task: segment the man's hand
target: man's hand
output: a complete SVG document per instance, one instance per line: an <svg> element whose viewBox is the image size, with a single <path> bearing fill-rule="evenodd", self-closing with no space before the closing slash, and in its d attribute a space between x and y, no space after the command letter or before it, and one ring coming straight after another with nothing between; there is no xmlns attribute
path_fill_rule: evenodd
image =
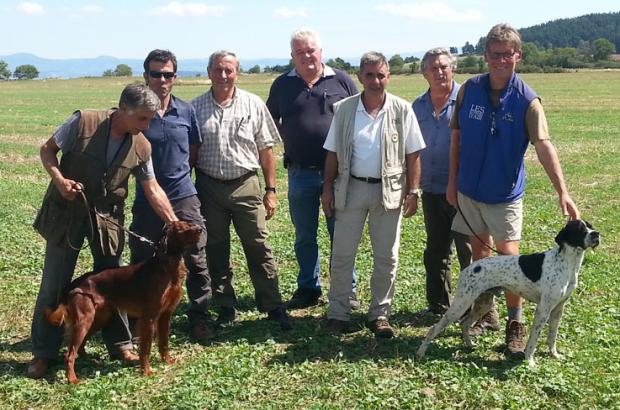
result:
<svg viewBox="0 0 620 410"><path fill-rule="evenodd" d="M332 189L325 189L325 186L321 195L321 203L323 211L326 217L329 218L333 216L334 202L334 195Z"/></svg>
<svg viewBox="0 0 620 410"><path fill-rule="evenodd" d="M409 194L405 197L405 200L403 204L403 216L406 218L410 217L416 214L418 207L418 203L419 199L417 195Z"/></svg>
<svg viewBox="0 0 620 410"><path fill-rule="evenodd" d="M570 220L580 219L580 213L576 205L572 199L568 194L565 194L560 196L559 200L561 209L564 216L569 216Z"/></svg>
<svg viewBox="0 0 620 410"><path fill-rule="evenodd" d="M266 211L266 220L270 219L274 216L277 204L277 200L276 195L275 193L271 191L267 191L264 195L263 199L263 203Z"/></svg>
<svg viewBox="0 0 620 410"><path fill-rule="evenodd" d="M62 177L54 180L54 184L63 198L70 201L75 199L78 193L83 190L83 185L73 180Z"/></svg>

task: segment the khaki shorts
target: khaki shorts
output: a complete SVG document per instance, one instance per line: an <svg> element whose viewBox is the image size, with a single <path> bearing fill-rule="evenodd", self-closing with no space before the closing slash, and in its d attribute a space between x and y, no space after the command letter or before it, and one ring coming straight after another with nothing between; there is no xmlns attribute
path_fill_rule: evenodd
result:
<svg viewBox="0 0 620 410"><path fill-rule="evenodd" d="M495 240L508 241L516 241L521 239L521 235L523 218L523 199L521 198L513 202L496 204L488 204L476 201L458 192L458 203L461 210L475 234L479 235L485 233L490 234ZM454 231L471 236L473 233L464 220L460 212L457 212L453 221L452 228Z"/></svg>

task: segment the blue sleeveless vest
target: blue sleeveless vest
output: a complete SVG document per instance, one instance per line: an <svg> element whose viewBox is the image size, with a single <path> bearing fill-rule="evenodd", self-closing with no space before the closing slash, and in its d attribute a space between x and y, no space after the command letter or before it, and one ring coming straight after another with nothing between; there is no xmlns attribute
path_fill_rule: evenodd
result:
<svg viewBox="0 0 620 410"><path fill-rule="evenodd" d="M539 98L515 73L500 97L499 107L493 107L490 96L489 74L483 74L467 81L463 100L458 115L460 130L459 163L457 186L459 192L477 201L492 204L513 202L523 196L525 187L525 178L524 157L529 141L526 131L525 116L528 106L534 98Z"/></svg>

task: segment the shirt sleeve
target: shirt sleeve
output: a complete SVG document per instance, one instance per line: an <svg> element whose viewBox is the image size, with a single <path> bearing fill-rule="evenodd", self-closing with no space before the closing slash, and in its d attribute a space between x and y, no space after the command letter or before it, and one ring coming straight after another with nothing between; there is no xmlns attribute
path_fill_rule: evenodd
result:
<svg viewBox="0 0 620 410"><path fill-rule="evenodd" d="M257 129L258 132L255 135L255 140L259 151L273 146L281 142L281 139L279 133L271 115L265 104L261 100L257 110L259 123Z"/></svg>
<svg viewBox="0 0 620 410"><path fill-rule="evenodd" d="M416 115L411 107L407 106L408 115L406 115L404 127L405 137L405 153L410 154L421 150L426 147L417 119Z"/></svg>
<svg viewBox="0 0 620 410"><path fill-rule="evenodd" d="M133 173L137 181L146 181L155 178L155 175L151 158L148 159L148 160L139 166L134 169Z"/></svg>
<svg viewBox="0 0 620 410"><path fill-rule="evenodd" d="M452 117L450 123L450 128L455 130L459 130L460 128L458 121L459 113L463 102L465 89L467 83L463 83L457 95L455 106Z"/></svg>
<svg viewBox="0 0 620 410"><path fill-rule="evenodd" d="M77 137L79 131L80 115L79 110L71 116L56 130L52 136L56 144L61 150L63 154L69 151L74 144Z"/></svg>
<svg viewBox="0 0 620 410"><path fill-rule="evenodd" d="M202 143L202 138L200 130L198 123L196 112L193 106L190 105L190 121L189 144L192 145L198 145Z"/></svg>
<svg viewBox="0 0 620 410"><path fill-rule="evenodd" d="M526 130L529 139L532 144L542 140L549 140L550 138L547 120L542 105L539 98L535 98L529 105L526 114L525 120Z"/></svg>

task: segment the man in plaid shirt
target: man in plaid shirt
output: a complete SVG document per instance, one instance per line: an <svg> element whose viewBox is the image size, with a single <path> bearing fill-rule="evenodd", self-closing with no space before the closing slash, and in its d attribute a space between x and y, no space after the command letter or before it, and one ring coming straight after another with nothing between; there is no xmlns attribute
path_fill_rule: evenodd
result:
<svg viewBox="0 0 620 410"><path fill-rule="evenodd" d="M267 242L266 221L274 215L276 207L275 160L272 147L281 142L277 129L266 106L259 97L236 87L235 82L240 68L236 54L222 49L209 57L208 74L212 84L211 89L192 101L204 141L199 149L196 164L196 188L202 205L201 209L206 221L208 236L206 250L214 295L214 302L221 307L217 321L221 326L230 323L236 319L236 297L232 282L232 270L230 264L230 224L232 220L243 247L259 311L268 312L268 319L276 321L284 331L292 327L283 305L278 283L277 268L271 248ZM260 166L265 180L265 194L261 190L257 172Z"/></svg>

